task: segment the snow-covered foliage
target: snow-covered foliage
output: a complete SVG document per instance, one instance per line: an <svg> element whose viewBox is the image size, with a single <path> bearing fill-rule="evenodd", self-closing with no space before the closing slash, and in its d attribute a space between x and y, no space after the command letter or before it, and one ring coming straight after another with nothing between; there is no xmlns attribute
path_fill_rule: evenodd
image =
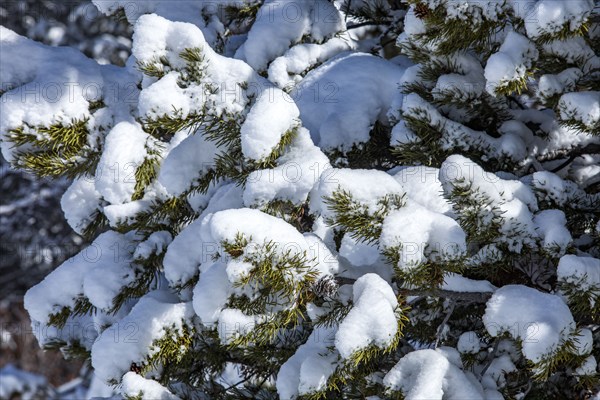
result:
<svg viewBox="0 0 600 400"><path fill-rule="evenodd" d="M69 185L68 179L43 180L19 170L12 170L4 158L0 155L0 189L3 194L0 204L0 256L0 284L3 288L3 296L23 293L32 285L38 282L54 267L81 249L85 240L75 233L65 221L60 205L60 198ZM20 0L0 3L0 24L16 32L47 44L75 47L101 63L113 63L123 65L130 53L131 39L131 27L115 18L104 16L89 2L79 0L66 2L42 2L31 0ZM0 93L10 88L13 82L2 80ZM50 90L59 89L54 85Z"/></svg>
<svg viewBox="0 0 600 400"><path fill-rule="evenodd" d="M46 379L42 376L30 373L20 370L10 364L0 369L0 397L4 399L10 399L17 398L25 400L41 399L48 396Z"/></svg>
<svg viewBox="0 0 600 400"><path fill-rule="evenodd" d="M391 1L226 1L216 9L213 2L95 2L104 13L122 13L134 27L132 55L124 67L98 64L73 50L41 46L2 27L1 80L15 83L1 96L0 109L2 152L14 166L42 175L74 178L61 202L69 222L77 231L95 235L95 241L28 292L25 299L41 344L89 359L98 376L128 399L210 398L376 398L437 399L571 398L582 391L598 392L600 212L597 119L599 17L592 1L533 0L526 14L518 2L413 1L402 7ZM49 82L72 85L73 91L21 101L24 95ZM383 43L403 31L396 42L404 55L389 54ZM575 71L563 73L561 63L565 58Z"/></svg>

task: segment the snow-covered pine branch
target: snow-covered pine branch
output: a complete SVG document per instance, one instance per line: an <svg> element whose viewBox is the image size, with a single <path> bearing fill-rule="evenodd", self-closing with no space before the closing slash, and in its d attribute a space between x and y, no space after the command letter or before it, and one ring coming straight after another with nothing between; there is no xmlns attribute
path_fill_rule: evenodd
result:
<svg viewBox="0 0 600 400"><path fill-rule="evenodd" d="M43 176L65 176L74 180L61 202L70 226L95 238L89 247L64 263L24 297L41 345L90 359L97 375L129 399L279 398L284 399L368 398L443 399L567 398L598 392L600 264L600 194L592 182L599 173L599 103L598 12L592 1L530 0L525 8L517 1L326 1L235 1L219 2L95 2L103 12L124 14L134 28L132 56L123 67L98 64L72 49L45 47L2 28L1 82L11 82L0 101L0 130L3 155L15 166ZM51 99L41 89L51 84L72 88ZM397 50L390 54L388 41L398 35Z"/></svg>

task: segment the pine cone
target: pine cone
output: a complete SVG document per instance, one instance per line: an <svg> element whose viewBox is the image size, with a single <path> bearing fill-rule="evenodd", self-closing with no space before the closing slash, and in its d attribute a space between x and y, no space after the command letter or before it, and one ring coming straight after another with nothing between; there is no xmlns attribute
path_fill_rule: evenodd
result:
<svg viewBox="0 0 600 400"><path fill-rule="evenodd" d="M418 3L415 7L414 12L416 17L420 19L422 19L426 18L429 14L431 10L428 7L428 6L422 3Z"/></svg>
<svg viewBox="0 0 600 400"><path fill-rule="evenodd" d="M337 293L338 287L337 283L332 275L325 275L312 285L312 290L318 297L322 298L333 297Z"/></svg>

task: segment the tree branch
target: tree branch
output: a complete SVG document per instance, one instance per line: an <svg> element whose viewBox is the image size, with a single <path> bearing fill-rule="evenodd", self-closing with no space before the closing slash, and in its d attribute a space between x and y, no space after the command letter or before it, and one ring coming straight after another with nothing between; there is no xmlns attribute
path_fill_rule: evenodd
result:
<svg viewBox="0 0 600 400"><path fill-rule="evenodd" d="M452 299L456 301L462 301L474 303L486 303L492 295L492 292L460 292L441 289L408 289L400 288L399 293L405 296L441 297L442 298ZM335 279L338 285L353 284L357 280L343 277L336 277Z"/></svg>
<svg viewBox="0 0 600 400"><path fill-rule="evenodd" d="M492 292L459 292L441 289L432 289L428 290L416 289L400 289L400 293L407 296L414 296L437 297L457 300L458 301L464 301L474 303L486 303L492 295Z"/></svg>

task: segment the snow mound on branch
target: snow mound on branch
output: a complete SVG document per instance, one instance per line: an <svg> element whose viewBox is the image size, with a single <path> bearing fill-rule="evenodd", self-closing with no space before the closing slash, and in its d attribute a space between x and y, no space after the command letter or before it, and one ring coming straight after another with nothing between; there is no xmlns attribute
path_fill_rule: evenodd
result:
<svg viewBox="0 0 600 400"><path fill-rule="evenodd" d="M495 174L487 172L474 162L463 156L459 155L452 155L445 160L441 167L439 177L446 193L450 192L453 183L462 180L473 183L473 189L478 189L489 196L492 200L503 202L518 201L522 203L533 211L537 211L538 207L535 195L531 189L525 184L517 180L502 179Z"/></svg>
<svg viewBox="0 0 600 400"><path fill-rule="evenodd" d="M288 200L295 204L300 204L306 201L309 193L321 175L330 167L328 159L318 147L313 144L308 131L304 128L298 128L296 135L285 153L278 159L274 168L255 170L248 176L244 192L244 204L249 207L262 206L274 200Z"/></svg>
<svg viewBox="0 0 600 400"><path fill-rule="evenodd" d="M568 245L572 242L572 237L566 226L567 222L566 217L563 211L552 209L554 210L544 210L535 215L534 222L536 229L543 240L542 244L544 248L550 249L553 247L558 246L560 254L564 254Z"/></svg>
<svg viewBox="0 0 600 400"><path fill-rule="evenodd" d="M458 274L452 273L448 273L444 278L444 282L440 288L443 290L447 290L456 292L471 293L480 293L478 292L489 293L494 292L497 288L488 281L486 280L475 280L464 277Z"/></svg>
<svg viewBox="0 0 600 400"><path fill-rule="evenodd" d="M497 21L503 17L503 13L510 11L523 20L528 37L536 38L543 34L558 34L567 24L570 31L576 31L585 21L594 7L594 0L583 0L574 2L570 0L495 0L483 2L476 0L465 0L460 2L448 2L445 6L449 19L456 19L460 20L473 19L474 24L481 24L484 18L491 21ZM431 9L440 4L435 0L425 0Z"/></svg>
<svg viewBox="0 0 600 400"><path fill-rule="evenodd" d="M592 376L596 374L597 374L597 362L594 356L590 354L590 356L586 358L582 364L576 369L575 374L576 375L580 376L584 375L588 375Z"/></svg>
<svg viewBox="0 0 600 400"><path fill-rule="evenodd" d="M105 140L104 149L96 170L95 179L96 190L108 201L113 204L121 204L130 202L135 191L136 183L135 172L140 166L148 155L147 146L151 146L151 136L144 132L138 123L120 122L108 134Z"/></svg>
<svg viewBox="0 0 600 400"><path fill-rule="evenodd" d="M156 381L151 379L147 379L134 372L127 372L123 377L120 390L121 394L125 396L134 398L140 395L142 399L163 400L179 400L180 398L174 395L159 383Z"/></svg>
<svg viewBox="0 0 600 400"><path fill-rule="evenodd" d="M507 83L525 79L527 70L531 68L533 64L538 58L538 52L533 42L524 36L513 32L509 32L498 52L490 56L485 68L486 89L490 94L494 95L497 89Z"/></svg>
<svg viewBox="0 0 600 400"><path fill-rule="evenodd" d="M587 19L594 6L594 1L590 0L570 1L572 0L539 0L532 7L515 0L511 1L513 7L517 13L529 12L525 19L524 17L525 27L529 37L536 38L545 33L556 34L562 30L566 23L571 31L576 31Z"/></svg>
<svg viewBox="0 0 600 400"><path fill-rule="evenodd" d="M252 159L262 159L268 156L278 143L280 139L286 132L290 130L290 121L294 121L298 119L299 115L299 110L289 96L283 92L272 88L268 88L258 94L257 99L254 104L241 128L241 142L242 150L245 156ZM269 96L270 89L277 95L273 97Z"/></svg>
<svg viewBox="0 0 600 400"><path fill-rule="evenodd" d="M0 106L0 139L12 129L18 128L25 124L32 127L45 126L60 123L68 124L71 120L84 120L90 118L89 103L102 99L105 81L99 65L73 48L44 46L19 35L0 25L0 47L2 55L0 59L0 74L1 90L12 89L3 94ZM13 154L20 148L2 140L2 154L7 161L13 161ZM106 97L115 98L114 94Z"/></svg>
<svg viewBox="0 0 600 400"><path fill-rule="evenodd" d="M339 250L339 255L355 266L367 266L372 265L379 261L381 257L377 244L367 243L353 237L353 235L347 233L343 236Z"/></svg>
<svg viewBox="0 0 600 400"><path fill-rule="evenodd" d="M348 151L356 144L367 142L370 137L369 133L376 121L389 126L387 113L398 90L397 84L401 79L404 69L383 59L362 53L352 53L338 56L312 71L294 88L291 95L298 106L303 124L308 128L315 144L325 151L337 149Z"/></svg>
<svg viewBox="0 0 600 400"><path fill-rule="evenodd" d="M298 347L294 355L287 360L281 367L278 373L276 382L277 392L282 400L290 400L295 398L299 395L304 395L324 390L328 379L336 369L338 357L338 352L329 350L334 346L334 339L337 328L333 327L330 328L318 328L313 331L304 344Z"/></svg>
<svg viewBox="0 0 600 400"><path fill-rule="evenodd" d="M331 2L324 0L316 0L304 2L299 2L292 0L266 0L259 11L255 22L250 30L246 41L237 51L235 57L244 60L256 70L265 70L270 62L281 55L296 43L301 42L303 38L309 36L318 42L322 42L346 28L339 10Z"/></svg>
<svg viewBox="0 0 600 400"><path fill-rule="evenodd" d="M25 307L33 320L46 325L49 321L49 315L61 312L63 307L73 308L77 299L83 295L89 298L92 304L101 309L112 307L112 300L124 285L133 281L135 277L131 265L131 252L133 248L130 235L123 235L117 232L109 231L102 234L87 248L65 262L51 273L41 282L27 292L24 299Z"/></svg>
<svg viewBox="0 0 600 400"><path fill-rule="evenodd" d="M92 347L91 361L96 374L105 381L120 380L123 375L129 371L132 363L141 364L148 358L160 350L160 349L152 344L162 338L170 331L171 334L181 333L185 323L193 317L193 311L191 303L178 303L174 296L165 292L153 291L142 297L127 316L111 327L103 331Z"/></svg>
<svg viewBox="0 0 600 400"><path fill-rule="evenodd" d="M217 15L228 5L235 6L240 4L240 0L220 0L217 2L210 0L180 1L173 1L165 0L159 1L133 0L92 0L92 2L103 14L110 15L122 8L129 23L134 24L142 16L146 14L157 14L169 20L190 23L201 29L208 42L212 45L216 43L218 36L223 33L224 29L222 24Z"/></svg>
<svg viewBox="0 0 600 400"><path fill-rule="evenodd" d="M201 224L192 224L184 232L191 237L195 237L191 248L184 249L179 239L182 235L178 236L169 248L165 257L165 271L168 280L182 282L181 273L183 267L187 277L198 264L201 271L199 280L193 291L193 299L194 308L201 321L206 324L212 324L218 321L220 325L232 329L237 326L245 327L258 321L251 321L238 310L224 308L228 299L231 294L244 294L247 288L235 286L254 266L240 256L232 257L222 245L226 242L231 243L241 235L249 242L241 251L248 256L260 251L264 245L271 243L276 256L306 256L308 265L315 265L314 260L308 260L312 253L309 243L303 235L283 220L252 209L240 209L216 212L204 218ZM178 256L180 251L185 251L192 256L184 267ZM294 271L295 275L288 278L296 280L302 279L301 271ZM316 268L323 273L329 273L329 268ZM218 255L218 261L213 261ZM266 225L269 229L265 230Z"/></svg>
<svg viewBox="0 0 600 400"><path fill-rule="evenodd" d="M453 214L451 204L443 196L443 189L439 177L439 169L430 167L421 166L398 167L388 172L402 185L408 197L430 210L439 213L451 216Z"/></svg>
<svg viewBox="0 0 600 400"><path fill-rule="evenodd" d="M270 65L268 69L268 78L279 87L283 89L293 89L295 85L302 81L304 72L309 70L316 65L323 63L340 53L355 49L352 42L345 34L341 37L335 37L322 44L316 44L312 43L304 44L299 44L289 49L281 56L275 59Z"/></svg>
<svg viewBox="0 0 600 400"><path fill-rule="evenodd" d="M153 118L174 113L172 103L164 100L173 98L182 118L184 118L193 111L199 112L207 102L214 102L211 106L217 111L242 112L249 101L239 86L240 83L255 84L257 88L262 88L264 83L269 82L259 76L251 67L242 61L221 56L208 45L201 31L195 25L169 21L155 14L141 16L135 24L133 54L138 63L154 63L164 57L173 69L178 71L186 67L186 62L179 55L187 49L197 49L203 59L202 65L204 69L202 85L190 85L183 88L179 86L176 73L172 71L157 81L146 77L138 108L141 116ZM209 89L211 84L228 93L212 93ZM155 84L157 89L151 89Z"/></svg>
<svg viewBox="0 0 600 400"><path fill-rule="evenodd" d="M321 275L334 274L338 272L339 268L339 262L337 258L322 240L315 233L304 233L303 235L308 244L310 250L309 257L310 259L314 259L316 262L315 268L320 271Z"/></svg>
<svg viewBox="0 0 600 400"><path fill-rule="evenodd" d="M158 176L158 180L172 196L178 196L190 189L193 185L211 169L215 166L214 158L217 153L218 149L214 143L205 139L201 130L184 138L179 143L175 143L163 161ZM185 136L185 132L179 132L182 134L177 136Z"/></svg>
<svg viewBox="0 0 600 400"><path fill-rule="evenodd" d="M338 169L330 168L323 173L312 190L310 197L311 201L310 210L321 215L326 218L333 217L333 214L325 202L325 198L332 197L334 193L341 190L349 193L356 202L363 204L372 212L376 211L379 206L377 201L387 195L395 194L401 196L404 194L404 189L392 176L384 172L376 170L346 169Z"/></svg>
<svg viewBox="0 0 600 400"><path fill-rule="evenodd" d="M383 222L380 240L380 249L399 248L400 254L398 267L404 270L409 270L423 263L428 259L434 260L455 259L466 253L466 235L458 223L450 217L429 210L415 202L408 201L406 205L397 210L390 212Z"/></svg>
<svg viewBox="0 0 600 400"><path fill-rule="evenodd" d="M559 281L568 282L577 282L580 286L581 290L586 290L593 289L600 292L600 259L589 257L583 257L572 255L564 255L559 261L557 273Z"/></svg>
<svg viewBox="0 0 600 400"><path fill-rule="evenodd" d="M514 160L521 160L527 157L527 149L524 140L515 134L508 133L496 138L490 137L487 133L474 130L441 114L438 109L414 92L403 97L401 109L403 117L412 117L422 120L426 116L431 126L443 133L439 141L441 149L455 151L457 147L466 150L470 150L474 144L485 149L498 158L509 157ZM390 142L393 146L398 145L412 143L420 139L406 125L404 121L400 121L393 129Z"/></svg>
<svg viewBox="0 0 600 400"><path fill-rule="evenodd" d="M488 302L483 319L484 324L489 334L494 337L498 336L505 332L509 333L513 338L522 340L523 355L528 359L534 362L538 362L558 348L569 336L575 328L575 323L568 307L561 298L555 295L544 293L522 285L506 285L497 290ZM519 310L518 314L515 310Z"/></svg>
<svg viewBox="0 0 600 400"><path fill-rule="evenodd" d="M209 238L205 239L201 236L201 232L204 219L198 218L179 233L168 247L163 261L165 277L173 286L180 286L186 284L198 273L198 269L201 263L208 260L217 253L218 243L211 242Z"/></svg>
<svg viewBox="0 0 600 400"><path fill-rule="evenodd" d="M381 348L387 347L391 344L398 330L398 324L396 316L396 310L398 303L395 295L389 284L376 274L368 273L359 278L353 285L353 307L341 323L335 336L335 346L342 358L347 359L358 351L363 350L372 345Z"/></svg>
<svg viewBox="0 0 600 400"><path fill-rule="evenodd" d="M207 136L216 126L211 121L227 121L227 129L240 129L241 150L245 159L260 161L272 156L285 134L296 134L284 156L277 163L275 170L258 170L249 178L250 184L245 199L248 205L255 206L282 197L297 203L305 200L310 186L315 182L307 168L316 163L324 164L327 160L305 137L299 123L299 111L293 100L287 94L259 75L246 62L221 56L208 46L198 28L190 24L170 22L155 15L146 15L139 18L136 25L133 53L138 62L155 64L160 59L166 59L172 71L159 79L145 77L138 107L139 113L143 118L152 121L167 117L178 120L193 116L200 122L193 127L196 133L178 132L173 138L159 175L159 181L171 195L179 195L187 191L211 170L215 169L217 157L224 154L224 148L209 142ZM189 75L185 70L187 64L180 54L191 49L196 50L200 59L200 77L185 85L181 85L181 78ZM300 167L299 176L290 180L285 174L288 167L284 164L293 164L292 168ZM257 176L266 172L275 179Z"/></svg>
<svg viewBox="0 0 600 400"><path fill-rule="evenodd" d="M520 252L524 245L535 245L534 238L538 237L533 220L533 212L538 210L537 200L532 190L522 182L515 180L502 179L495 174L487 172L471 160L459 155L451 155L442 164L439 177L446 195L451 196L454 188L463 188L468 187L469 191L485 196L490 202L489 210L495 206L502 218L500 230L511 251Z"/></svg>
<svg viewBox="0 0 600 400"><path fill-rule="evenodd" d="M458 340L457 346L457 350L462 354L475 354L479 352L481 347L480 343L480 339L475 331L469 331L461 334Z"/></svg>
<svg viewBox="0 0 600 400"><path fill-rule="evenodd" d="M64 212L66 220L71 228L76 232L81 234L85 228L90 224L95 213L101 210L101 194L95 189L95 185L92 178L83 177L74 180L73 182L65 192L61 199L61 207Z"/></svg>
<svg viewBox="0 0 600 400"><path fill-rule="evenodd" d="M560 113L561 119L566 120L574 119L591 129L600 126L600 92L596 92L588 91L589 92L567 93L562 95L559 101L558 107Z"/></svg>
<svg viewBox="0 0 600 400"><path fill-rule="evenodd" d="M426 349L411 352L402 358L384 377L383 384L390 390L394 392L402 392L406 400L419 400L424 399L433 400L452 399L457 400L462 399L485 400L481 386L477 384L475 380L469 378L459 367L455 365L442 353L435 350Z"/></svg>

